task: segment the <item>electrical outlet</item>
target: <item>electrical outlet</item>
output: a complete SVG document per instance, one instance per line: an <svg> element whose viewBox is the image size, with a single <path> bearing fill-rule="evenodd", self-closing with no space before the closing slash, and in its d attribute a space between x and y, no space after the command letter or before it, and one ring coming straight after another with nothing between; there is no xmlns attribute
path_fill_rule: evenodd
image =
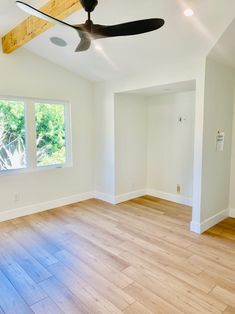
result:
<svg viewBox="0 0 235 314"><path fill-rule="evenodd" d="M178 194L182 193L181 192L181 186L178 184L177 183L176 189Z"/></svg>
<svg viewBox="0 0 235 314"><path fill-rule="evenodd" d="M14 196L14 200L15 202L19 202L20 200L20 194L18 193L17 192Z"/></svg>

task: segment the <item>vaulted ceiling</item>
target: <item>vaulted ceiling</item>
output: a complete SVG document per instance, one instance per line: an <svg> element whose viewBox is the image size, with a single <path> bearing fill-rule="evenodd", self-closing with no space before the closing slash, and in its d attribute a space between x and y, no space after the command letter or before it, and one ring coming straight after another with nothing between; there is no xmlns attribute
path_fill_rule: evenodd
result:
<svg viewBox="0 0 235 314"><path fill-rule="evenodd" d="M166 20L165 26L158 31L137 36L106 39L101 39L95 42L89 51L81 53L74 52L79 40L76 31L56 25L28 43L24 47L34 53L91 80L103 80L116 79L128 76L137 75L147 71L157 71L158 64L173 61L177 62L189 58L197 58L201 56L206 56L235 17L235 0L229 0L127 0L99 0L99 4L92 16L95 23L104 24L116 24L128 21L153 17L160 17ZM2 36L28 16L17 7L14 0L0 0L0 35ZM65 19L70 23L75 24L83 23L87 17L84 11L80 11ZM49 39L55 35L67 41L67 47L61 48L52 44ZM26 0L24 1L38 8L45 4L48 0ZM192 17L184 17L183 12L186 7L192 7L196 15Z"/></svg>

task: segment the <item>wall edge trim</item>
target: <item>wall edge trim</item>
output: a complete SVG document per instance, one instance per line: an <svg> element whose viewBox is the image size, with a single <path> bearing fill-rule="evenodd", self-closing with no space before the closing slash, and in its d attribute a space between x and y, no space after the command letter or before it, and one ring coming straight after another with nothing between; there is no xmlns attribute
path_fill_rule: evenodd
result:
<svg viewBox="0 0 235 314"><path fill-rule="evenodd" d="M201 223L197 222L191 221L190 228L191 231L196 233L201 234L207 230L220 222L230 216L230 210L228 209L224 209L218 213L206 219L202 222Z"/></svg>
<svg viewBox="0 0 235 314"><path fill-rule="evenodd" d="M191 206L192 206L192 198L186 197L181 195L173 194L156 190L152 189L147 189L146 194L151 196L163 199L177 203L184 205Z"/></svg>
<svg viewBox="0 0 235 314"><path fill-rule="evenodd" d="M235 218L235 209L234 208L230 208L229 212L229 216L233 218Z"/></svg>
<svg viewBox="0 0 235 314"><path fill-rule="evenodd" d="M115 204L118 204L132 199L140 197L146 195L146 190L144 189L140 190L139 190L127 193L117 195L115 198Z"/></svg>
<svg viewBox="0 0 235 314"><path fill-rule="evenodd" d="M87 200L95 197L93 192L86 192L84 193L83 193L53 200L40 203L22 207L12 209L0 212L0 222L1 222L21 217L41 212L60 207Z"/></svg>

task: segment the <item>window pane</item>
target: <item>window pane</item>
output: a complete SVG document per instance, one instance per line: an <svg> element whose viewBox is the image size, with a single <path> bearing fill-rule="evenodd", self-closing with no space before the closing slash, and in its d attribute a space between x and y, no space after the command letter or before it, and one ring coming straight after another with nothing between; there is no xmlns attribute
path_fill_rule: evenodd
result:
<svg viewBox="0 0 235 314"><path fill-rule="evenodd" d="M24 168L26 167L26 147L25 124L25 116L24 103L17 101L0 100L0 171Z"/></svg>
<svg viewBox="0 0 235 314"><path fill-rule="evenodd" d="M64 105L53 104L35 103L36 121L36 134L37 156L37 166L44 166L60 164L64 164L66 161L65 124L65 110Z"/></svg>

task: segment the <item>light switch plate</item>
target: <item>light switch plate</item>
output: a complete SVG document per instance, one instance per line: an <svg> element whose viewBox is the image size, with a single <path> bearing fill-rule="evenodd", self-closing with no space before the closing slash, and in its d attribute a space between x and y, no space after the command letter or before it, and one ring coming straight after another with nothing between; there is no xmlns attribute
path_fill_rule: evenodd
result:
<svg viewBox="0 0 235 314"><path fill-rule="evenodd" d="M224 143L225 137L225 133L223 132L218 131L216 138L216 151L218 152L222 152L224 149Z"/></svg>

